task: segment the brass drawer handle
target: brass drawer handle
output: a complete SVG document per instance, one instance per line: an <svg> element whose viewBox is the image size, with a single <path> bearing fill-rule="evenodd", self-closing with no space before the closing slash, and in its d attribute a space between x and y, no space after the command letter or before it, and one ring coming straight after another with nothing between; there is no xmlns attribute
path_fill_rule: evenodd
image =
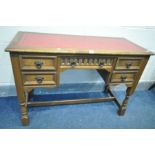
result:
<svg viewBox="0 0 155 155"><path fill-rule="evenodd" d="M101 61L99 64L100 67L103 67L104 65L103 61L102 63Z"/></svg>
<svg viewBox="0 0 155 155"><path fill-rule="evenodd" d="M121 77L120 77L122 82L124 82L125 81L127 77L122 75Z"/></svg>
<svg viewBox="0 0 155 155"><path fill-rule="evenodd" d="M43 64L43 62L41 61L35 61L34 64L35 64L37 69L41 69L41 68Z"/></svg>
<svg viewBox="0 0 155 155"><path fill-rule="evenodd" d="M126 63L126 68L128 69L133 65L131 63Z"/></svg>
<svg viewBox="0 0 155 155"><path fill-rule="evenodd" d="M44 78L42 77L36 77L35 79L39 84L43 82Z"/></svg>
<svg viewBox="0 0 155 155"><path fill-rule="evenodd" d="M76 61L75 63L74 61L69 64L73 67L77 66L76 65Z"/></svg>

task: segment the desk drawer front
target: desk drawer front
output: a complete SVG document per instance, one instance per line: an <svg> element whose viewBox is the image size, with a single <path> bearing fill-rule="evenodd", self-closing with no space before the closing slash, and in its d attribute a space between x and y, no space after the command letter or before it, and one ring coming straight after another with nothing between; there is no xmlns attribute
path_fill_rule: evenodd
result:
<svg viewBox="0 0 155 155"><path fill-rule="evenodd" d="M133 82L136 76L136 73L113 73L112 76L111 82L114 83L120 83Z"/></svg>
<svg viewBox="0 0 155 155"><path fill-rule="evenodd" d="M138 69L136 70L140 69L141 64L142 62L142 58L118 58L117 63L115 69L122 70L126 69L124 70L128 69L126 70L134 69Z"/></svg>
<svg viewBox="0 0 155 155"><path fill-rule="evenodd" d="M56 70L57 66L57 58L54 56L22 56L21 55L20 60L21 69L26 70Z"/></svg>
<svg viewBox="0 0 155 155"><path fill-rule="evenodd" d="M33 86L31 85L56 85L56 74L55 72L45 73L46 72L40 73L34 73L34 72L32 73L28 72L30 73L25 72L27 73L23 73L23 79L24 85L28 86L27 85Z"/></svg>
<svg viewBox="0 0 155 155"><path fill-rule="evenodd" d="M60 58L61 60L60 59L61 66L68 66L72 67L79 66L94 66L99 67L108 66L112 66L113 62L113 58L107 57L102 57L93 56L91 57L89 56L85 57L83 56L79 57L81 56L74 57L76 56L71 57L73 56L65 56Z"/></svg>

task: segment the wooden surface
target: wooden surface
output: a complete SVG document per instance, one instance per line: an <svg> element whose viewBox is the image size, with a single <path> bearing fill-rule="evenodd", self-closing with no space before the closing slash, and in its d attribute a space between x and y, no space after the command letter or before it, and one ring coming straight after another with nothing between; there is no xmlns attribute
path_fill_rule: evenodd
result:
<svg viewBox="0 0 155 155"><path fill-rule="evenodd" d="M6 49L6 51L19 52L27 51L28 52L32 52L55 53L60 54L58 53L71 54L101 54L116 54L123 55L124 53L130 55L148 55L152 53L150 52L149 52L145 49L144 48L139 46L124 38L101 37L91 36L68 35L56 34L37 33L29 32L18 32L17 34L10 44Z"/></svg>
<svg viewBox="0 0 155 155"><path fill-rule="evenodd" d="M10 44L5 50L10 52L11 59L18 97L21 107L21 111L22 115L21 119L23 125L27 125L29 121L28 116L27 109L27 105L34 106L59 105L57 104L71 104L92 102L111 101L115 101L119 109L118 112L119 115L124 115L126 110L129 98L134 92L141 76L148 61L151 54L150 52L146 52L147 50L125 39L121 38L94 37L90 36L61 35L53 34L27 33L25 32L19 32ZM43 102L30 102L29 98L34 93L32 93L35 88L41 88L58 87L60 82L60 75L62 71L67 69L93 69L97 70L105 82L104 92L109 93L111 97L107 98L97 98L73 100L67 100ZM119 102L110 89L111 86L119 85L120 84L125 84L127 88L125 97L122 103Z"/></svg>
<svg viewBox="0 0 155 155"><path fill-rule="evenodd" d="M31 56L27 55L26 57L26 55L22 56L21 54L20 59L20 63L22 70L39 70L37 69L42 70L56 70L57 68L57 58L54 56L41 56L35 55Z"/></svg>
<svg viewBox="0 0 155 155"><path fill-rule="evenodd" d="M39 86L44 85L56 85L56 78L57 80L56 73L54 72L22 72L23 78L23 84L27 86L27 85L30 86L35 85L33 86L37 85L41 85Z"/></svg>

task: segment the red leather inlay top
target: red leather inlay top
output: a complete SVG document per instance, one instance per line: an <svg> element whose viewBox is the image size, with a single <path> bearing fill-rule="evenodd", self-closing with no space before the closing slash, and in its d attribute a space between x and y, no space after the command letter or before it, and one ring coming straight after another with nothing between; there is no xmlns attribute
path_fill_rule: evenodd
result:
<svg viewBox="0 0 155 155"><path fill-rule="evenodd" d="M138 46L132 43L125 39L121 38L100 37L82 36L63 35L54 35L46 34L28 33L23 33L23 34L20 40L18 41L17 46L27 48L69 48L88 49L96 49L111 50L115 50L140 51L144 51L144 48Z"/></svg>

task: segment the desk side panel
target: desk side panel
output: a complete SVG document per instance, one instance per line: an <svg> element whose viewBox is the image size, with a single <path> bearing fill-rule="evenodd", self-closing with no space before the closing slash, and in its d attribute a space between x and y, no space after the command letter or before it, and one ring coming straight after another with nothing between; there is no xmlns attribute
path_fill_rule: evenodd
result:
<svg viewBox="0 0 155 155"><path fill-rule="evenodd" d="M23 84L22 77L20 69L20 66L19 55L15 53L10 53L10 55L12 66L14 77L16 88L18 99L20 103L26 102L25 101L25 96Z"/></svg>
<svg viewBox="0 0 155 155"><path fill-rule="evenodd" d="M142 75L147 63L148 63L148 61L150 57L151 56L145 56L143 60L142 59L142 63L139 71L137 76L136 77L136 78L130 92L130 96L131 95L133 94L135 90Z"/></svg>

